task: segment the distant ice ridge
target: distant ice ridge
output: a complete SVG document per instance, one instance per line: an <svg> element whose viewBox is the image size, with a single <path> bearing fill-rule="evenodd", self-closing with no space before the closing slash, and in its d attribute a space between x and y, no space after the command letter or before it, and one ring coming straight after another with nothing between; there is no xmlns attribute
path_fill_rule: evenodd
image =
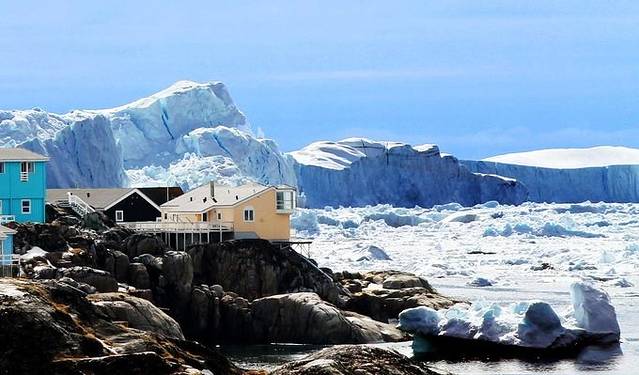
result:
<svg viewBox="0 0 639 375"><path fill-rule="evenodd" d="M48 113L39 109L20 111L0 111L0 147L22 146L52 157L48 169L48 182L51 187L103 187L177 184L187 189L213 179L228 183L239 183L250 180L274 184L295 184L295 175L291 165L270 140L258 139L254 136L245 117L234 104L225 86L221 82L203 83L180 81L165 90L123 106L111 109L76 111L61 115Z"/></svg>
<svg viewBox="0 0 639 375"><path fill-rule="evenodd" d="M606 292L588 283L577 282L571 285L571 293L573 309L563 321L548 303L536 301L507 304L476 302L472 304L458 304L449 309L436 311L426 307L418 307L405 310L399 314L399 328L408 332L425 336L443 336L464 339L487 341L504 345L531 348L558 349L571 348L588 340L592 343L601 343L605 344L619 342L620 330L615 310ZM420 345L420 340L418 336L413 347L418 352L428 351L430 347Z"/></svg>
<svg viewBox="0 0 639 375"><path fill-rule="evenodd" d="M482 173L490 173L515 178L526 186L529 192L528 200L536 202L546 202L569 203L586 201L627 202L639 202L639 149L622 147L602 146L584 149L553 149L502 155L489 158L479 161L460 161L473 172Z"/></svg>
<svg viewBox="0 0 639 375"><path fill-rule="evenodd" d="M472 173L460 164L453 156L440 154L438 146L432 145L413 146L395 142L379 142L361 138L350 138L336 142L319 142L313 143L301 150L290 153L294 160L299 190L305 195L307 207L342 206L362 206L386 203L398 206L411 207L417 205L425 207L453 202L468 206L492 200L508 204L518 204L526 200L527 190L515 180L494 175L481 173Z"/></svg>

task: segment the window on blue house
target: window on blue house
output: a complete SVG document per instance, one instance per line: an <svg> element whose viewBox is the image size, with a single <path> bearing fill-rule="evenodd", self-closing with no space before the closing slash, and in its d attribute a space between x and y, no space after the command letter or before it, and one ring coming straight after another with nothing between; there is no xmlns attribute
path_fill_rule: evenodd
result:
<svg viewBox="0 0 639 375"><path fill-rule="evenodd" d="M5 171L5 164L2 162L0 162L0 174L4 173Z"/></svg>
<svg viewBox="0 0 639 375"><path fill-rule="evenodd" d="M21 201L21 210L22 214L31 214L31 200L26 199Z"/></svg>

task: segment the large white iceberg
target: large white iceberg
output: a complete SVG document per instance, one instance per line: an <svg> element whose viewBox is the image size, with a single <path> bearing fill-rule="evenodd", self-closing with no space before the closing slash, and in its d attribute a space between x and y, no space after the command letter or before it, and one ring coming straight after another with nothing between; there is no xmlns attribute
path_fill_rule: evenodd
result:
<svg viewBox="0 0 639 375"><path fill-rule="evenodd" d="M291 164L272 141L257 138L251 132L249 123L233 102L225 86L220 82L202 83L180 81L166 89L143 99L112 109L75 111L61 115L50 113L37 109L22 111L0 111L0 147L24 147L52 157L47 170L49 187L114 187L119 186L178 185L188 189L213 179L226 183L240 183L249 180L272 184L295 184L295 175Z"/></svg>
<svg viewBox="0 0 639 375"><path fill-rule="evenodd" d="M418 307L402 311L399 316L399 328L415 335L414 350L420 352L434 350L429 338L436 344L438 339L443 339L450 343L460 339L460 343L467 346L474 341L477 345L496 344L505 348L516 347L537 350L572 350L593 344L610 344L619 342L620 332L615 311L606 292L584 282L577 282L570 287L574 310L563 320L547 302L523 302L504 305L495 303L479 302L468 304L458 304L448 309L436 311L426 307Z"/></svg>
<svg viewBox="0 0 639 375"><path fill-rule="evenodd" d="M491 173L516 179L527 187L530 201L543 202L572 203L586 201L627 202L639 202L639 150L625 147L600 146L582 149L552 149L502 155L488 158L481 161L462 160L461 163L475 173Z"/></svg>
<svg viewBox="0 0 639 375"><path fill-rule="evenodd" d="M472 173L460 164L453 156L441 154L437 145L414 146L395 142L379 142L361 138L350 138L337 142L316 142L301 150L290 153L294 160L299 190L305 195L307 207L341 206L361 206L387 203L397 206L412 207L416 205L424 207L455 202L468 206L493 200L508 204L517 204L526 200L527 190L515 180L487 174Z"/></svg>

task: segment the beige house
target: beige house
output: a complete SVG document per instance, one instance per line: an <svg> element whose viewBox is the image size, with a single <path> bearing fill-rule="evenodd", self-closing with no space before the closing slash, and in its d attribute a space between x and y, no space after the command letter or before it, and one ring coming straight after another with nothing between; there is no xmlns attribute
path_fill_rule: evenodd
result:
<svg viewBox="0 0 639 375"><path fill-rule="evenodd" d="M288 186L267 186L255 183L251 183L235 187L217 184L210 182L161 205L161 224L167 226L175 225L188 227L192 226L216 229L222 232L232 232L232 238L259 238L274 241L290 241L290 216L295 207L295 188Z"/></svg>

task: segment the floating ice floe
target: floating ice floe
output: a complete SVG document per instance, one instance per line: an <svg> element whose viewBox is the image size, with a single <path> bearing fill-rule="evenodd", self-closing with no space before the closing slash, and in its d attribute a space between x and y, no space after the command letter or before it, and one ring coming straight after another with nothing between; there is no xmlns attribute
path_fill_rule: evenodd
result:
<svg viewBox="0 0 639 375"><path fill-rule="evenodd" d="M355 250L353 258L357 261L368 261L387 260L391 260L391 257L387 254L385 250L381 248L374 245L370 245L361 249Z"/></svg>
<svg viewBox="0 0 639 375"><path fill-rule="evenodd" d="M454 351L481 352L508 355L538 355L544 353L550 355L575 355L583 348L590 345L606 345L619 343L620 330L615 311L606 292L584 282L578 282L571 285L572 311L563 321L547 302L522 302L505 305L495 303L479 302L471 304L458 304L448 309L436 311L426 307L418 307L402 311L399 316L399 328L414 335L413 349L416 354L431 354L438 351L454 348Z"/></svg>

